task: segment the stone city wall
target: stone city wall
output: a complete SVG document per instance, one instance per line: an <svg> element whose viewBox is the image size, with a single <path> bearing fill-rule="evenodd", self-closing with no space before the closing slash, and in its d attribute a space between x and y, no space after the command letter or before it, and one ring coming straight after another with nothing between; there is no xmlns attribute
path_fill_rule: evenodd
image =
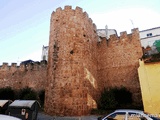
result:
<svg viewBox="0 0 160 120"><path fill-rule="evenodd" d="M23 88L28 87L32 88L38 91L38 90L42 90L45 89L45 85L47 80L46 72L47 74L47 63L44 61L39 62L41 63L36 62L38 63L30 64L32 63L25 65L26 64L22 64L19 66L18 67L16 63L12 63L10 67L7 62L2 64L4 65L0 66L0 88L9 87L10 87L14 89L19 89Z"/></svg>
<svg viewBox="0 0 160 120"><path fill-rule="evenodd" d="M55 115L69 115L73 116L78 115L84 115L89 114L91 109L97 107L96 101L98 100L100 92L106 87L119 87L124 86L133 92L135 101L140 101L141 97L137 69L139 65L138 60L142 56L142 52L140 43L139 38L139 33L138 29L133 29L131 34L127 35L127 32L122 32L120 36L112 35L109 40L102 38L101 42L98 42L98 37L96 31L96 26L92 22L92 20L88 17L87 13L82 11L82 9L78 7L74 10L70 6L66 6L62 11L62 8L57 8L55 13L54 11L51 16L50 38L49 45L48 74L48 81L46 89L45 106L45 110L48 114Z"/></svg>
<svg viewBox="0 0 160 120"><path fill-rule="evenodd" d="M119 87L123 86L130 90L133 94L134 101L138 103L141 99L141 95L138 74L137 70L139 66L138 60L142 55L142 51L139 38L139 33L138 29L133 29L130 35L125 32L121 32L119 37L116 35L111 35L109 39L103 38L99 38L96 32L97 30L96 26L88 16L88 14L78 7L74 10L69 6L65 6L65 9L57 8L55 12L53 12L51 16L49 48L48 55L48 65L44 62L17 66L15 63L10 66L5 62L0 68L0 87L4 87L9 86L18 89L23 88L28 86L37 90L45 89L45 104L44 106L45 112L51 115L64 116L69 116L86 115L90 113L91 109L97 107L97 102L100 96L101 91L105 88L115 87ZM102 39L99 41L97 40Z"/></svg>
<svg viewBox="0 0 160 120"><path fill-rule="evenodd" d="M138 73L137 68L138 70L139 64L139 60L142 56L142 50L139 38L139 33L138 29L133 29L131 34L127 34L126 32L121 32L119 37L115 34L116 35L111 35L109 40L105 41L107 40L104 38L98 44L98 80L101 81L101 85L103 85L104 86L100 88L109 87L118 87L123 86L127 88L133 93L133 97L135 102L140 102L141 95L139 82Z"/></svg>
<svg viewBox="0 0 160 120"><path fill-rule="evenodd" d="M48 70L48 81L46 90L45 107L45 111L50 114L55 115L79 115L88 114L91 108L96 108L96 102L98 94L99 94L97 84L97 43L98 37L96 33L96 26L92 22L92 20L88 17L87 13L82 11L82 9L78 7L74 10L70 6L66 6L63 11L60 7L54 12L52 14L51 19L50 38L49 47Z"/></svg>

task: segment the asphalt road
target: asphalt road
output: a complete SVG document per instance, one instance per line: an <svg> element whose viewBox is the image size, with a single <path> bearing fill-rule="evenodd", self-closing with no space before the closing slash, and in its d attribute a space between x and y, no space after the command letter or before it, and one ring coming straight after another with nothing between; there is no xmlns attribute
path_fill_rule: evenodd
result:
<svg viewBox="0 0 160 120"><path fill-rule="evenodd" d="M66 117L68 116L64 117L51 116L44 114L46 113L39 112L38 115L37 120L97 120L98 116L90 115L92 116L87 116L73 117Z"/></svg>

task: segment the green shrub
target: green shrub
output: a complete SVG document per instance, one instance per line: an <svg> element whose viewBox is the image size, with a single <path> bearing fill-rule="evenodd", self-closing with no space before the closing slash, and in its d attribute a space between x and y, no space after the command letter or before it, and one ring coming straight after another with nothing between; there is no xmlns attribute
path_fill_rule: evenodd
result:
<svg viewBox="0 0 160 120"><path fill-rule="evenodd" d="M107 89L109 90L105 89L104 90L101 94L98 104L98 109L107 110L111 109L109 110L120 108L128 108L132 106L132 93L124 87L118 88L114 87L116 88Z"/></svg>
<svg viewBox="0 0 160 120"><path fill-rule="evenodd" d="M28 87L25 87L27 88L20 89L19 94L19 99L24 100L37 100L37 93L32 89Z"/></svg>
<svg viewBox="0 0 160 120"><path fill-rule="evenodd" d="M6 99L7 100L14 100L15 96L15 94L14 89L13 91L11 87L7 87L5 88L0 88L0 99L2 100Z"/></svg>
<svg viewBox="0 0 160 120"><path fill-rule="evenodd" d="M115 98L119 105L127 104L131 104L132 102L132 93L125 88L126 87L123 87L119 88L114 88L112 89L115 95Z"/></svg>
<svg viewBox="0 0 160 120"><path fill-rule="evenodd" d="M98 104L98 108L104 110L110 109L114 109L117 105L118 104L115 98L114 92L111 90L104 89L104 90L101 94L101 96Z"/></svg>

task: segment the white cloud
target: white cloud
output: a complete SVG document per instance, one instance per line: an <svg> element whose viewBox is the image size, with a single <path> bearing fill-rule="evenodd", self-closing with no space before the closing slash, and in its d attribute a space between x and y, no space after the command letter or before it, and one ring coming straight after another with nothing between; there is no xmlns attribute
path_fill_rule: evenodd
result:
<svg viewBox="0 0 160 120"><path fill-rule="evenodd" d="M119 32L118 33L122 31L127 31L129 33L133 27L138 28L141 30L148 29L154 27L158 27L159 25L160 18L160 14L156 12L149 9L143 8L128 8L126 9L122 9L110 12L109 13L105 12L98 14L91 14L90 16L95 24L96 24L98 29L102 29L105 28L105 25L108 25L108 28L111 29L115 29ZM133 21L133 25L132 23Z"/></svg>
<svg viewBox="0 0 160 120"><path fill-rule="evenodd" d="M37 50L35 50L35 51L29 54L24 56L21 58L19 58L18 63L20 63L22 61L29 60L30 59L34 61L41 61L41 57L42 53L41 49Z"/></svg>

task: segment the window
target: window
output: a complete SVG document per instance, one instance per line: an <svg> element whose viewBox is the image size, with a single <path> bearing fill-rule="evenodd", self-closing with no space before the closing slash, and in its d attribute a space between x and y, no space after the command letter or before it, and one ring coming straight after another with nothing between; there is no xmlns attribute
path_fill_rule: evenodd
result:
<svg viewBox="0 0 160 120"><path fill-rule="evenodd" d="M147 36L148 37L152 36L152 33L148 33Z"/></svg>
<svg viewBox="0 0 160 120"><path fill-rule="evenodd" d="M114 113L106 118L105 120L125 120L125 117L126 113L124 112L116 112L118 113Z"/></svg>

